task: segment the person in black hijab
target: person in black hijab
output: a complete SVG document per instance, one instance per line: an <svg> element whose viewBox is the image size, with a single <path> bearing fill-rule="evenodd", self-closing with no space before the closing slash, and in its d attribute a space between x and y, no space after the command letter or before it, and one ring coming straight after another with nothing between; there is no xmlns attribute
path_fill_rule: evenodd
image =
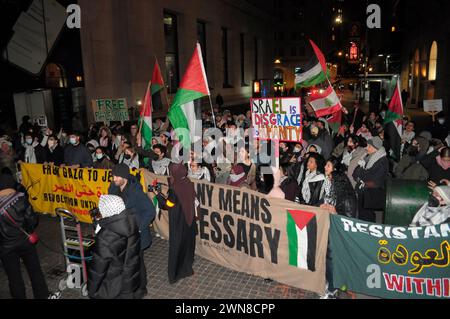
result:
<svg viewBox="0 0 450 319"><path fill-rule="evenodd" d="M195 224L196 195L193 183L187 178L188 172L186 168L183 164L170 163L169 167L169 190L167 199L155 190L154 191L157 196L160 208L164 209L169 211L169 250L168 271L169 283L174 285L178 280L194 275L193 266L195 252L196 222Z"/></svg>

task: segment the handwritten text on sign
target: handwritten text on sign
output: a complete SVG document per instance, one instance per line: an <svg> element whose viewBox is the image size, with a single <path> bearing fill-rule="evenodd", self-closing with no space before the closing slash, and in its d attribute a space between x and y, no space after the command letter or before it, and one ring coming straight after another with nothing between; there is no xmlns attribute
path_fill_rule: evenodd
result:
<svg viewBox="0 0 450 319"><path fill-rule="evenodd" d="M105 99L93 100L92 104L96 122L123 121L128 121L129 119L128 109L126 99Z"/></svg>
<svg viewBox="0 0 450 319"><path fill-rule="evenodd" d="M275 140L291 142L301 141L302 137L302 127L301 104L300 98L271 98L269 99L252 99L251 104L252 118L255 138L266 140Z"/></svg>

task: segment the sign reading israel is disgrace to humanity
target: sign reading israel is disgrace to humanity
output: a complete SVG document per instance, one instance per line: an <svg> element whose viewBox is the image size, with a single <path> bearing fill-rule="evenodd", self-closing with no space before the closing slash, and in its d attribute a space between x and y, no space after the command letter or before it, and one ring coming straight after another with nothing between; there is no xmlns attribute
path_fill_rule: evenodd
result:
<svg viewBox="0 0 450 319"><path fill-rule="evenodd" d="M297 142L302 140L302 126L301 103L301 98L269 98L267 99L251 99L251 104L252 120L255 138L263 140L276 140L288 142Z"/></svg>
<svg viewBox="0 0 450 319"><path fill-rule="evenodd" d="M123 121L129 121L129 116L127 104L125 97L120 99L98 99L92 101L93 112L95 117L95 121L98 122Z"/></svg>
<svg viewBox="0 0 450 319"><path fill-rule="evenodd" d="M450 224L422 227L398 227L366 223L353 219L336 216L331 216L330 237L330 246L333 265L333 287L345 287L352 291L383 298L450 298Z"/></svg>
<svg viewBox="0 0 450 319"><path fill-rule="evenodd" d="M26 188L29 195L29 200L34 210L39 213L47 213L54 214L57 208L64 208L75 214L78 219L82 222L88 223L92 222L89 211L97 207L101 195L108 194L108 188L113 179L112 170L92 169L85 168L75 169L67 167L59 167L50 165L34 164L22 164L22 184Z"/></svg>
<svg viewBox="0 0 450 319"><path fill-rule="evenodd" d="M200 204L197 223L196 254L213 262L231 269L274 280L291 286L322 294L325 290L325 261L328 236L329 214L315 207L301 206L285 200L269 198L265 195L245 188L239 188L193 180ZM160 210L157 214L154 224L156 230L165 238L169 238L168 212ZM163 184L163 194L167 194L167 178L144 171L145 183L150 186L155 180Z"/></svg>

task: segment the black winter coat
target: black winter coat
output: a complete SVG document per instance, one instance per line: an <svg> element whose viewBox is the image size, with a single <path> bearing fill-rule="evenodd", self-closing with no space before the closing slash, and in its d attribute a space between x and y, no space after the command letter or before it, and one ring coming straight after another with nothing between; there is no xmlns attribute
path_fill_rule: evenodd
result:
<svg viewBox="0 0 450 319"><path fill-rule="evenodd" d="M441 184L441 180L446 179L450 180L450 169L446 170L445 170L437 163L436 158L440 155L438 151L434 151L425 157L421 162L421 163L425 168L427 171L429 175L429 180L437 184Z"/></svg>
<svg viewBox="0 0 450 319"><path fill-rule="evenodd" d="M145 294L145 288L142 284L143 273L145 269L142 265L143 261L140 248L140 239L139 230L134 216L130 211L126 210L120 214L100 220L99 224L101 228L100 232L96 235L96 242L93 251L93 258L88 269L88 292L90 298L99 299L135 299L142 298Z"/></svg>
<svg viewBox="0 0 450 319"><path fill-rule="evenodd" d="M149 197L143 192L142 187L134 177L130 177L128 183L123 192L112 182L110 186L108 192L111 195L115 195L120 196L123 200L127 209L132 211L134 213L139 229L141 236L141 247L143 251L152 245L152 238L150 230L150 226L156 215L156 211Z"/></svg>
<svg viewBox="0 0 450 319"><path fill-rule="evenodd" d="M50 163L54 163L55 166L59 166L64 163L64 149L59 145L57 145L53 151L52 153L48 147L45 147L45 157L44 162Z"/></svg>
<svg viewBox="0 0 450 319"><path fill-rule="evenodd" d="M0 217L0 256L7 254L24 244L28 240L26 235L3 213ZM36 228L38 224L38 216L33 210L26 197L27 196L20 196L17 201L6 210L9 215L13 218L15 222L27 232L32 233Z"/></svg>

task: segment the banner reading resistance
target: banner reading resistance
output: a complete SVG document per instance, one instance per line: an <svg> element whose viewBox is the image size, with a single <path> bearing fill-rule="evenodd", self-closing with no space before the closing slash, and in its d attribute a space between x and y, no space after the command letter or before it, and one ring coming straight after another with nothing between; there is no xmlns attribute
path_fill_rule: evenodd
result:
<svg viewBox="0 0 450 319"><path fill-rule="evenodd" d="M333 265L333 281L334 287L339 288L346 286L348 290L374 296L385 298L450 298L450 224L444 224L435 226L407 228L373 224L333 215L331 216L330 239L331 256Z"/></svg>
<svg viewBox="0 0 450 319"><path fill-rule="evenodd" d="M267 196L247 189L242 189L201 181L193 180L200 203L197 226L196 254L222 266L238 271L274 280L291 286L323 294L325 289L325 261L328 237L329 219L329 214L313 207L300 206L286 200L267 198ZM165 238L169 238L168 214L165 210L157 214L154 224L157 231ZM152 184L156 179L163 184L163 194L167 194L167 178L144 171L145 180L148 185Z"/></svg>

